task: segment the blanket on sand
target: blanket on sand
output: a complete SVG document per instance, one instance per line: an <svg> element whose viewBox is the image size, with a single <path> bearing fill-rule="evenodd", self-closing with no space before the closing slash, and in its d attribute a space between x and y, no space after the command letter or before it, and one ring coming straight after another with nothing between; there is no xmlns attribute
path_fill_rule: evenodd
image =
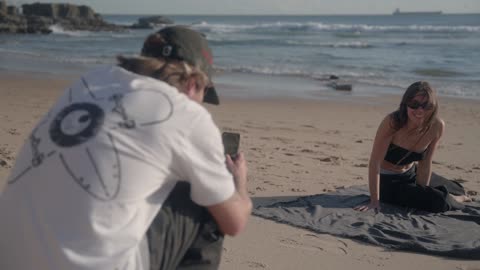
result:
<svg viewBox="0 0 480 270"><path fill-rule="evenodd" d="M480 259L480 202L467 203L465 209L440 213L431 213L384 204L381 205L381 211L377 213L371 210L366 212L359 212L352 209L356 205L369 201L368 190L367 186L353 186L347 188L343 188L331 193L299 197L293 200L273 203L268 205L262 205L261 201L267 198L254 198L255 208L252 214L268 219L321 233L326 233L336 236L356 239L388 248L451 257L476 260Z"/></svg>

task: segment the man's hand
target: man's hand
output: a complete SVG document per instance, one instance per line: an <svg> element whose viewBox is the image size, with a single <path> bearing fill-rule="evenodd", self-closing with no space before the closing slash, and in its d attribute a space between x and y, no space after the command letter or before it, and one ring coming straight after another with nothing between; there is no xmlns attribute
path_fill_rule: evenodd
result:
<svg viewBox="0 0 480 270"><path fill-rule="evenodd" d="M253 205L247 190L247 164L243 154L240 152L234 160L228 155L226 157L227 168L229 169L233 176L235 182L236 190L232 197L225 201L216 205L210 206L208 208L218 224L221 231L227 235L234 236L244 230L251 212Z"/></svg>
<svg viewBox="0 0 480 270"><path fill-rule="evenodd" d="M365 204L359 205L355 207L354 206L354 210L360 211L363 212L367 211L371 209L374 209L376 213L377 212L380 210L380 204L378 200L373 201L372 199L369 204Z"/></svg>
<svg viewBox="0 0 480 270"><path fill-rule="evenodd" d="M245 159L243 153L239 153L236 157L237 158L233 159L228 154L226 157L227 167L232 174L234 178L236 186L239 191L244 189L246 192L247 172L248 172L246 160Z"/></svg>

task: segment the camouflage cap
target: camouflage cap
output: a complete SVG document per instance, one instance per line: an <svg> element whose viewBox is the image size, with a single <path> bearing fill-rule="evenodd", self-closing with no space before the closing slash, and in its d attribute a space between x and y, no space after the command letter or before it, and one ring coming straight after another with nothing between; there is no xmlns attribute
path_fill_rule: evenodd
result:
<svg viewBox="0 0 480 270"><path fill-rule="evenodd" d="M202 34L184 26L171 26L161 29L156 33L148 36L143 45L141 53L143 56L184 61L204 72L209 77L209 83L205 90L204 102L217 105L219 104L219 99L212 81L213 66L213 57L206 38Z"/></svg>

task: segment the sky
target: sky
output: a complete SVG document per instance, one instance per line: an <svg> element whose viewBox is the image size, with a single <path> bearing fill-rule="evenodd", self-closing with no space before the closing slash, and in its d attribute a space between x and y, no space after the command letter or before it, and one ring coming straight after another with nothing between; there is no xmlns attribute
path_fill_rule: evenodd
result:
<svg viewBox="0 0 480 270"><path fill-rule="evenodd" d="M391 14L397 7L402 11L435 11L440 10L446 13L480 13L480 0L332 0L328 1L320 0L172 0L168 1L152 0L35 0L28 1L22 0L5 0L10 4L20 5L26 3L40 2L49 3L70 3L91 6L97 13L108 14L147 14L170 15L179 14L220 15L239 14L243 15L256 14L267 14L271 15L280 14L290 14L294 15L301 14L321 15L336 14Z"/></svg>

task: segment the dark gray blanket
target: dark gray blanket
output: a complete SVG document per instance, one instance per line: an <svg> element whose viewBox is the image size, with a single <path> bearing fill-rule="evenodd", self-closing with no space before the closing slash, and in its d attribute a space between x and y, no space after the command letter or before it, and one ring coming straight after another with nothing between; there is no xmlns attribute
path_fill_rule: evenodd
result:
<svg viewBox="0 0 480 270"><path fill-rule="evenodd" d="M366 186L354 186L348 188L340 189L331 193L301 197L285 202L278 202L268 205L262 205L261 201L268 198L254 198L255 208L252 214L268 219L321 233L325 233L337 236L356 239L389 248L458 258L480 260L480 202L468 203L464 210L451 211L437 214L382 204L382 209L378 214L371 210L367 212L359 212L352 209L356 205L369 201L368 190Z"/></svg>

